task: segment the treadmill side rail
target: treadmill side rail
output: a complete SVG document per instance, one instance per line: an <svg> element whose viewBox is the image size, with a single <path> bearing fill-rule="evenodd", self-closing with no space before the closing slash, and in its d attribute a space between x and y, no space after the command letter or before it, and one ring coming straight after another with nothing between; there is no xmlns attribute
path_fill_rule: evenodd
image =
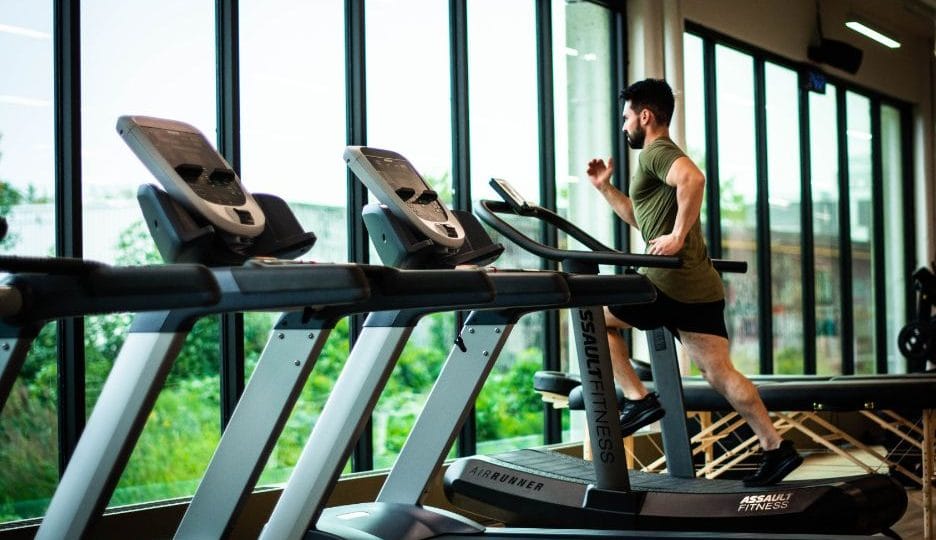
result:
<svg viewBox="0 0 936 540"><path fill-rule="evenodd" d="M349 356L290 477L286 486L259 538L271 540L300 540L319 515L349 455L353 444L365 425L407 340L414 327L365 326Z"/></svg>
<svg viewBox="0 0 936 540"><path fill-rule="evenodd" d="M3 408L24 363L32 342L38 334L39 325L29 325L25 327L6 327L16 336L0 338L0 413Z"/></svg>
<svg viewBox="0 0 936 540"><path fill-rule="evenodd" d="M40 526L36 539L83 538L93 518L99 515L108 501L106 497L110 495L141 431L171 364L181 348L187 332L140 333L131 331L124 344L102 389L101 393Z"/></svg>
<svg viewBox="0 0 936 540"><path fill-rule="evenodd" d="M332 328L312 330L306 328L274 329L252 375L236 407L211 460L174 537L178 539L191 538L223 538L229 532L244 501L254 487L306 381L330 333ZM295 315L286 313L279 320Z"/></svg>
<svg viewBox="0 0 936 540"><path fill-rule="evenodd" d="M460 334L461 346L453 346L433 387L407 439L376 500L381 503L398 503L415 505L419 503L432 476L439 468L473 404L514 325L472 325L470 315Z"/></svg>

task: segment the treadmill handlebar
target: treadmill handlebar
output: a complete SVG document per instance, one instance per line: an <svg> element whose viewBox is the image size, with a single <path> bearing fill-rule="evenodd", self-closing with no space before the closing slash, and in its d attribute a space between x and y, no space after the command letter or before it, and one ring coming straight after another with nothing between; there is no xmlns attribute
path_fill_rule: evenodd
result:
<svg viewBox="0 0 936 540"><path fill-rule="evenodd" d="M605 245L567 220L547 209L527 203L519 212L517 207L507 202L482 200L476 212L482 220L515 243L534 254L555 261L576 260L589 263L636 267L679 268L682 263L680 258L671 256L643 255L623 253ZM532 239L497 216L498 213L512 213L542 220L558 228L593 251L562 250L547 246ZM747 261L718 259L713 259L712 264L717 271L724 273L746 273L748 266Z"/></svg>
<svg viewBox="0 0 936 540"><path fill-rule="evenodd" d="M215 305L220 299L220 289L213 273L206 266L191 264L159 265L136 267L113 267L100 263L70 259L60 260L56 258L48 260L32 259L28 264L14 265L3 264L4 269L18 268L19 272L8 277L4 284L19 290L23 302L15 315L17 319L39 321L63 317L101 313L154 311L178 308ZM43 267L50 272L39 272Z"/></svg>
<svg viewBox="0 0 936 540"><path fill-rule="evenodd" d="M63 257L29 257L9 255L1 255L0 260L0 272L17 273L34 273L64 275L82 275L106 266L105 263L77 258Z"/></svg>
<svg viewBox="0 0 936 540"><path fill-rule="evenodd" d="M748 269L748 261L720 259L712 259L713 268L722 273L746 273Z"/></svg>
<svg viewBox="0 0 936 540"><path fill-rule="evenodd" d="M593 251L567 250L550 247L532 239L496 215L502 213L514 213L513 207L506 202L482 200L476 210L480 219L521 247L540 257L559 262L571 260L586 263L636 267L680 268L682 262L679 257L669 256L644 255L624 253L604 245L584 231L553 212L538 206L531 206L524 216L533 217L553 225Z"/></svg>

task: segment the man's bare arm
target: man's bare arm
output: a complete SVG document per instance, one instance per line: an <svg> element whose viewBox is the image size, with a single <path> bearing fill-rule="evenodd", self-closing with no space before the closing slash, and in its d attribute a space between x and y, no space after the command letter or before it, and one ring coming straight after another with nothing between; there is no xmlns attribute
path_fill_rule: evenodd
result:
<svg viewBox="0 0 936 540"><path fill-rule="evenodd" d="M650 240L648 253L658 255L675 255L680 251L691 228L699 218L704 193L705 177L691 159L685 156L677 159L671 166L664 181L669 185L676 188L677 208L677 214L672 232Z"/></svg>
<svg viewBox="0 0 936 540"><path fill-rule="evenodd" d="M632 226L639 229L634 215L633 206L631 199L617 188L611 184L611 180L614 168L613 159L609 158L607 165L602 159L594 159L589 162L587 172L588 177L592 184L603 196L618 216L627 223Z"/></svg>

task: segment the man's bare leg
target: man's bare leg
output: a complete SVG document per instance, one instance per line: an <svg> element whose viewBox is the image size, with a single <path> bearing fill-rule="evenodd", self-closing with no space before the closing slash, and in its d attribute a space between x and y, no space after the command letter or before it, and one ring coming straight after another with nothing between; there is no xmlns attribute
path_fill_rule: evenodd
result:
<svg viewBox="0 0 936 540"><path fill-rule="evenodd" d="M605 307L605 318L607 329L612 368L615 381L622 389L626 398L630 400L639 400L646 396L649 392L636 373L630 362L629 350L626 341L619 331L631 327L613 315L609 310Z"/></svg>
<svg viewBox="0 0 936 540"><path fill-rule="evenodd" d="M680 331L680 339L710 385L730 402L733 408L740 414L753 430L764 450L774 450L780 445L782 438L776 430L758 393L751 381L736 369L730 359L728 339L719 336L692 332Z"/></svg>

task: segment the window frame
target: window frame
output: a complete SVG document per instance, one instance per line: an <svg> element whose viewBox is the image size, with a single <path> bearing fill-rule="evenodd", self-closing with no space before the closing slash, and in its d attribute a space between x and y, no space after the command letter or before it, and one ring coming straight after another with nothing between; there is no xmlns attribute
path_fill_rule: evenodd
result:
<svg viewBox="0 0 936 540"><path fill-rule="evenodd" d="M769 218L763 210L767 205L767 167L764 98L764 66L767 62L796 71L799 79L799 98L796 110L800 117L802 263L804 276L812 276L814 268L812 214L809 96L804 77L811 71L822 72L829 83L838 87L837 126L840 143L838 147L840 199L840 260L842 281L839 293L842 311L842 374L854 373L854 331L853 327L850 235L847 147L845 128L846 111L845 96L848 91L871 100L872 154L873 238L883 238L883 200L873 195L881 193L882 183L880 108L884 104L900 111L901 124L902 196L906 210L903 221L906 245L914 245L913 172L908 168L913 162L912 132L909 126L913 107L908 103L828 73L814 66L795 61L736 39L686 19L684 32L702 40L705 84L706 156L708 186L706 219L711 223L719 223L719 184L718 165L715 45L729 47L753 58L755 75L755 104L757 133L758 207L758 281L761 292L770 288ZM804 374L816 374L816 350L815 285L805 280L803 289ZM874 297L875 313L876 373L887 373L886 300L883 290L877 290ZM761 374L773 373L774 365L771 339L762 337L770 330L772 306L771 295L762 293L759 297ZM707 240L712 258L721 257L721 234L717 227L708 227ZM873 275L883 276L884 269L882 241L873 247ZM914 256L906 249L903 276L909 276L914 263ZM908 281L906 291L908 300L906 317L911 317L912 291Z"/></svg>

